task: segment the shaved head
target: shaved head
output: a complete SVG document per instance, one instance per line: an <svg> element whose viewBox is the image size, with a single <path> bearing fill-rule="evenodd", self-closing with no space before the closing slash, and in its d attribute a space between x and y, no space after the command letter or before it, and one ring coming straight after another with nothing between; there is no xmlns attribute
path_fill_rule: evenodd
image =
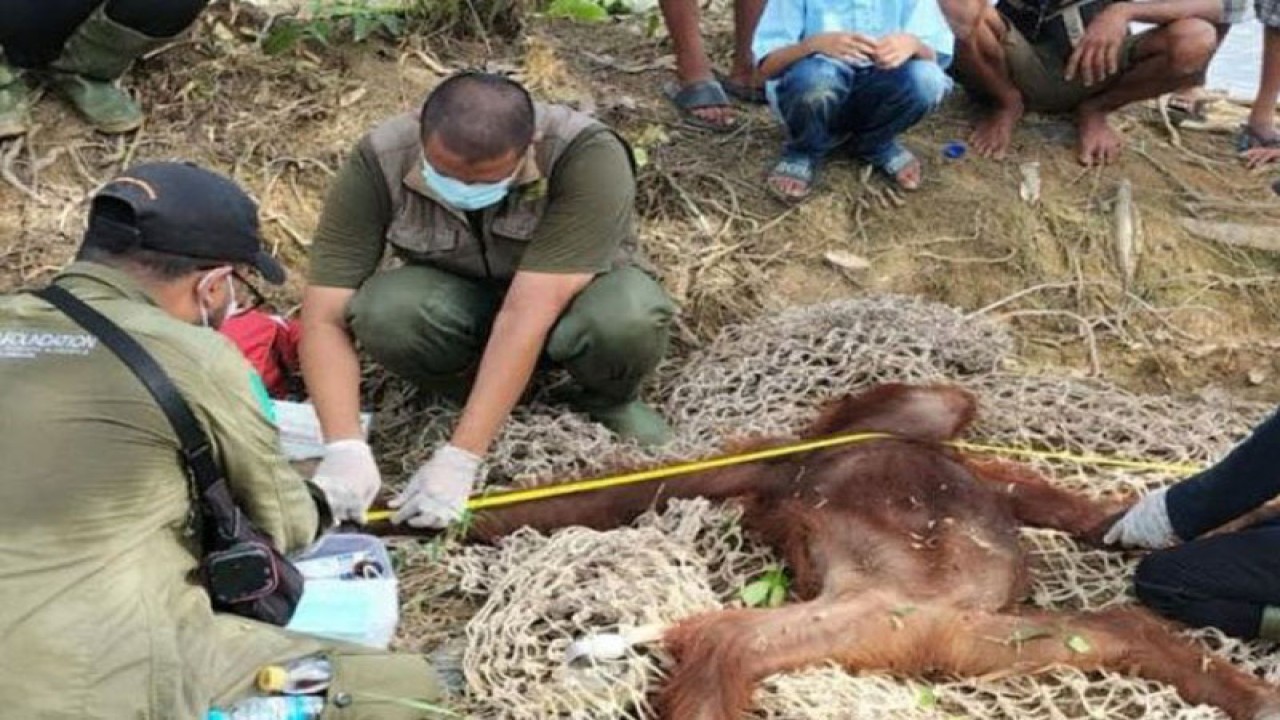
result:
<svg viewBox="0 0 1280 720"><path fill-rule="evenodd" d="M531 97L521 85L500 75L473 72L452 75L435 88L425 101L420 118L424 145L433 139L467 162L480 162L505 156L511 153L521 154L532 142L535 130L534 106Z"/></svg>

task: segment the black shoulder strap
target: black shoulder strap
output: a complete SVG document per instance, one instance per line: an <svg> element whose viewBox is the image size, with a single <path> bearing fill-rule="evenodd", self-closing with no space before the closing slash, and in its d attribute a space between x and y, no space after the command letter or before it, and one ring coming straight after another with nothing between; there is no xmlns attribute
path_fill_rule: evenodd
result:
<svg viewBox="0 0 1280 720"><path fill-rule="evenodd" d="M182 446L182 454L200 496L223 477L213 456L208 438L186 402L163 369L143 347L112 321L59 286L51 285L33 293L64 313L84 329L95 336L127 365L152 395L170 422Z"/></svg>

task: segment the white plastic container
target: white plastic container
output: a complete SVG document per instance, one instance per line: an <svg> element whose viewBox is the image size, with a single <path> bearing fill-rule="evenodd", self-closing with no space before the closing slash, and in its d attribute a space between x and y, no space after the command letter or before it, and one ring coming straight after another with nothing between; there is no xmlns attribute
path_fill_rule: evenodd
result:
<svg viewBox="0 0 1280 720"><path fill-rule="evenodd" d="M301 633L383 649L387 648L398 624L398 585L389 555L380 538L364 534L333 533L325 536L292 560L306 578L302 598L287 629Z"/></svg>

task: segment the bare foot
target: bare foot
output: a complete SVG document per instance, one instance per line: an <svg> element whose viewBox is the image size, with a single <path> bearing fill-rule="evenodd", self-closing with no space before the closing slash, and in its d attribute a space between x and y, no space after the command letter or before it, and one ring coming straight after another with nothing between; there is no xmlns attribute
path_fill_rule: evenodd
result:
<svg viewBox="0 0 1280 720"><path fill-rule="evenodd" d="M1082 107L1077 113L1077 125L1079 136L1079 150L1078 159L1081 164L1089 166L1110 164L1118 158L1124 146L1124 140L1109 124L1107 114Z"/></svg>
<svg viewBox="0 0 1280 720"><path fill-rule="evenodd" d="M688 112L703 121L718 128L732 129L737 121L737 110L730 106L709 106L711 107L690 108Z"/></svg>
<svg viewBox="0 0 1280 720"><path fill-rule="evenodd" d="M921 184L922 178L922 167L919 160L913 158L910 162L894 175L894 180L903 190L910 191L918 190Z"/></svg>
<svg viewBox="0 0 1280 720"><path fill-rule="evenodd" d="M1246 127L1258 144L1270 146L1280 142L1280 134L1274 122L1274 115L1272 118L1256 121L1251 117Z"/></svg>
<svg viewBox="0 0 1280 720"><path fill-rule="evenodd" d="M1001 103L992 113L978 121L970 137L970 142L976 153L981 157L996 159L1003 159L1006 155L1012 139L1013 130L1024 114L1023 102L1019 99L1015 101Z"/></svg>

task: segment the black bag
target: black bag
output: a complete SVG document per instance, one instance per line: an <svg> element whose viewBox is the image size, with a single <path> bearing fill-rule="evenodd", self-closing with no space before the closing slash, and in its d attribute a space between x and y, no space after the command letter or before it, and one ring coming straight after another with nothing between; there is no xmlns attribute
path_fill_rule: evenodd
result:
<svg viewBox="0 0 1280 720"><path fill-rule="evenodd" d="M149 391L167 417L179 439L190 485L193 509L188 519L188 531L200 540L202 551L198 573L215 609L280 626L287 624L302 596L304 577L274 546L269 535L257 528L235 503L226 480L213 455L210 443L187 403L164 371L145 349L117 325L61 287L51 286L32 293L57 308L98 339L127 365Z"/></svg>

